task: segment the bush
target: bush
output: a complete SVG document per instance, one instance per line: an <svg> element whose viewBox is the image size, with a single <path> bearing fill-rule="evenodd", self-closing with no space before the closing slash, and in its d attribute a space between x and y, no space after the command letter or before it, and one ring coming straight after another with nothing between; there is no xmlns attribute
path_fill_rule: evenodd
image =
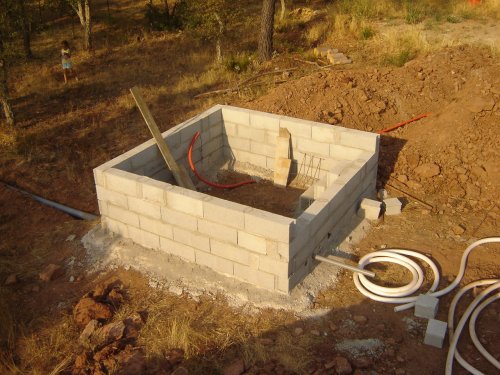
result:
<svg viewBox="0 0 500 375"><path fill-rule="evenodd" d="M182 21L177 12L170 14L165 10L161 10L156 6L152 3L147 3L145 9L145 16L148 23L151 29L155 31L167 31L176 30L182 28ZM183 0L179 6L174 9L176 10L183 7Z"/></svg>
<svg viewBox="0 0 500 375"><path fill-rule="evenodd" d="M251 60L249 56L244 54L235 54L237 55L232 55L224 60L224 65L227 70L239 73L243 72L247 70L251 64Z"/></svg>
<svg viewBox="0 0 500 375"><path fill-rule="evenodd" d="M366 40L372 38L375 34L375 32L372 27L368 26L362 28L359 34L360 38L361 39Z"/></svg>

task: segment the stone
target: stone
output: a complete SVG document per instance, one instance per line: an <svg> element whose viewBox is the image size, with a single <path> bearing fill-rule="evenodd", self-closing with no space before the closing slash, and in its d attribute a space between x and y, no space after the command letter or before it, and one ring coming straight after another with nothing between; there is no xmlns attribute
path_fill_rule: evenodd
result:
<svg viewBox="0 0 500 375"><path fill-rule="evenodd" d="M365 324L367 321L368 320L366 316L362 315L354 315L353 318L354 321L361 324Z"/></svg>
<svg viewBox="0 0 500 375"><path fill-rule="evenodd" d="M71 242L71 241L75 240L76 236L75 234L70 234L72 235L69 235L66 239L67 242Z"/></svg>
<svg viewBox="0 0 500 375"><path fill-rule="evenodd" d="M244 362L241 358L234 361L229 365L225 367L223 371L223 375L240 375L245 371L245 367Z"/></svg>
<svg viewBox="0 0 500 375"><path fill-rule="evenodd" d="M185 367L181 366L179 367L170 374L173 375L188 375L189 373L187 369Z"/></svg>
<svg viewBox="0 0 500 375"><path fill-rule="evenodd" d="M354 367L360 369L364 369L368 368L373 365L373 361L369 357L361 356L362 357L358 357L354 358L353 363Z"/></svg>
<svg viewBox="0 0 500 375"><path fill-rule="evenodd" d="M340 356L338 356L334 358L335 364L335 371L336 371L338 375L348 375L352 373L352 369L351 365L348 360L344 357Z"/></svg>
<svg viewBox="0 0 500 375"><path fill-rule="evenodd" d="M17 283L18 282L17 275L18 274L10 274L6 279L4 284L7 285L13 285Z"/></svg>
<svg viewBox="0 0 500 375"><path fill-rule="evenodd" d="M39 275L40 279L43 281L48 282L53 280L61 276L64 272L60 265L53 264L49 264Z"/></svg>
<svg viewBox="0 0 500 375"><path fill-rule="evenodd" d="M414 172L421 177L426 178L430 178L436 176L440 174L440 168L437 164L433 163L426 163L419 166L414 169Z"/></svg>
<svg viewBox="0 0 500 375"><path fill-rule="evenodd" d="M439 348L442 348L446 334L447 330L447 323L445 322L433 319L430 319L428 322L425 334L424 341L425 344Z"/></svg>
<svg viewBox="0 0 500 375"><path fill-rule="evenodd" d="M320 332L317 330L311 330L310 333L315 336L320 336Z"/></svg>
<svg viewBox="0 0 500 375"><path fill-rule="evenodd" d="M302 334L304 330L300 327L298 327L294 329L294 335L297 336L301 335Z"/></svg>
<svg viewBox="0 0 500 375"><path fill-rule="evenodd" d="M485 98L477 96L471 96L465 103L465 108L467 108L470 112L474 113L478 113L486 110L488 111L492 110L495 104L495 102L493 98Z"/></svg>
<svg viewBox="0 0 500 375"><path fill-rule="evenodd" d="M453 233L456 235L460 235L464 233L466 229L465 228L462 224L457 224L459 225L454 225L452 228Z"/></svg>
<svg viewBox="0 0 500 375"><path fill-rule="evenodd" d="M80 325L87 325L90 321L94 319L100 321L104 321L109 319L113 316L113 312L110 306L104 303L98 302L93 299L89 297L83 297L76 305L73 311L73 315L76 323Z"/></svg>

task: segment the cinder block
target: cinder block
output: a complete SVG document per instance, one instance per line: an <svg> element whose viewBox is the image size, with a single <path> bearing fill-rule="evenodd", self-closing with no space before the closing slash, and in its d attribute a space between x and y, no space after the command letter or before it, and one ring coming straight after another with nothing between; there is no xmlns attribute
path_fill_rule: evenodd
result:
<svg viewBox="0 0 500 375"><path fill-rule="evenodd" d="M102 201L110 203L116 206L118 206L124 208L128 208L128 205L127 196L121 193L120 193L113 191L108 190L102 187L103 186L96 185L97 198Z"/></svg>
<svg viewBox="0 0 500 375"><path fill-rule="evenodd" d="M217 138L218 137L222 137L223 133L223 127L222 122L218 122L220 123L211 124L209 128L209 135L211 139Z"/></svg>
<svg viewBox="0 0 500 375"><path fill-rule="evenodd" d="M224 241L235 244L237 244L237 230L233 228L226 225L213 222L207 220L199 219L198 222L198 231L212 238L218 239Z"/></svg>
<svg viewBox="0 0 500 375"><path fill-rule="evenodd" d="M186 124L179 128L177 128L178 133L180 134L181 142L182 143L186 142L190 142L197 131L201 132L202 128L201 129L202 120L197 117L193 119L188 121Z"/></svg>
<svg viewBox="0 0 500 375"><path fill-rule="evenodd" d="M249 163L259 167L266 168L267 162L267 158L266 156L252 153L249 153L247 160Z"/></svg>
<svg viewBox="0 0 500 375"><path fill-rule="evenodd" d="M208 220L236 228L240 229L244 229L244 213L250 209L246 206L214 197L215 198L203 202L203 208L204 218Z"/></svg>
<svg viewBox="0 0 500 375"><path fill-rule="evenodd" d="M362 218L366 218L370 220L377 220L380 215L381 207L381 202L375 200L367 199L369 198L364 198L361 202L360 207L358 211L358 216Z"/></svg>
<svg viewBox="0 0 500 375"><path fill-rule="evenodd" d="M99 211L101 215L102 216L106 216L108 215L108 211L107 202L100 200L98 200L98 205Z"/></svg>
<svg viewBox="0 0 500 375"><path fill-rule="evenodd" d="M128 197L128 206L130 211L135 212L141 215L147 216L156 219L161 219L161 207L157 204L145 201L145 200L132 197Z"/></svg>
<svg viewBox="0 0 500 375"><path fill-rule="evenodd" d="M446 336L447 330L447 323L445 322L433 319L429 319L426 330L424 341L425 344L439 348L442 348Z"/></svg>
<svg viewBox="0 0 500 375"><path fill-rule="evenodd" d="M174 185L172 189L166 191L166 205L170 208L181 212L200 217L203 217L203 199L204 195L200 193L190 190L178 187Z"/></svg>
<svg viewBox="0 0 500 375"><path fill-rule="evenodd" d="M275 158L271 157L267 157L266 160L266 169L270 170L274 170L275 168Z"/></svg>
<svg viewBox="0 0 500 375"><path fill-rule="evenodd" d="M212 154L212 153L216 152L223 146L223 142L222 137L216 137L214 138L213 138L209 141L203 144L201 148L201 158L205 158Z"/></svg>
<svg viewBox="0 0 500 375"><path fill-rule="evenodd" d="M268 290L274 290L275 282L275 277L274 275L257 270L252 269L248 266L236 263L234 265L234 275L235 277L254 285L261 287Z"/></svg>
<svg viewBox="0 0 500 375"><path fill-rule="evenodd" d="M110 218L121 222L135 227L139 227L139 215L135 213L109 203L108 208L108 213Z"/></svg>
<svg viewBox="0 0 500 375"><path fill-rule="evenodd" d="M102 168L102 166L93 169L94 180L96 185L100 185L101 187L105 187L105 180L104 171L108 168Z"/></svg>
<svg viewBox="0 0 500 375"><path fill-rule="evenodd" d="M139 146L132 150L133 154L130 159L132 166L132 170L134 171L141 167L146 166L144 165L150 164L154 161L162 159L162 157L157 146L155 145L146 145L144 144Z"/></svg>
<svg viewBox="0 0 500 375"><path fill-rule="evenodd" d="M363 150L351 147L344 146L344 145L331 144L329 145L330 149L330 156L336 159L355 160L359 158L363 151Z"/></svg>
<svg viewBox="0 0 500 375"><path fill-rule="evenodd" d="M155 249L159 249L160 244L158 235L136 228L132 226L128 226L128 232L129 236L133 241L142 246L148 248Z"/></svg>
<svg viewBox="0 0 500 375"><path fill-rule="evenodd" d="M238 135L238 125L235 123L230 122L226 120L225 120L223 124L223 135L227 136L226 137L222 137L227 140L227 138L232 137L237 137Z"/></svg>
<svg viewBox="0 0 500 375"><path fill-rule="evenodd" d="M361 149L373 152L377 150L379 141L379 135L371 133L350 129L345 129L341 134L340 144L345 146L350 147Z"/></svg>
<svg viewBox="0 0 500 375"><path fill-rule="evenodd" d="M161 207L162 220L166 223L177 226L193 231L197 231L197 219L190 215L165 207Z"/></svg>
<svg viewBox="0 0 500 375"><path fill-rule="evenodd" d="M212 255L212 254L197 250L195 250L196 263L200 265L205 266L215 271L223 274L232 275L234 274L233 263L229 260Z"/></svg>
<svg viewBox="0 0 500 375"><path fill-rule="evenodd" d="M340 134L341 132L338 127L336 127L329 125L319 123L315 123L312 127L312 140L325 143L340 143Z"/></svg>
<svg viewBox="0 0 500 375"><path fill-rule="evenodd" d="M238 125L238 133L237 133L239 138L248 139L255 141L264 143L266 142L266 138L267 132L265 129L256 129L249 126L242 125Z"/></svg>
<svg viewBox="0 0 500 375"><path fill-rule="evenodd" d="M300 211L304 211L313 203L315 194L314 193L315 189L315 185L313 185L303 192L299 198L299 207Z"/></svg>
<svg viewBox="0 0 500 375"><path fill-rule="evenodd" d="M142 177L139 181L142 185L142 195L143 199L162 205L166 204L165 199L165 191L174 188L171 184L156 180L146 177Z"/></svg>
<svg viewBox="0 0 500 375"><path fill-rule="evenodd" d="M384 199L385 213L387 215L399 215L401 212L402 202L397 198L387 198L389 199Z"/></svg>
<svg viewBox="0 0 500 375"><path fill-rule="evenodd" d="M232 245L228 243L219 241L212 238L210 238L210 248L212 254L241 264L249 265L249 252L243 248Z"/></svg>
<svg viewBox="0 0 500 375"><path fill-rule="evenodd" d="M329 156L330 152L330 144L322 142L314 141L310 139L302 138L297 138L297 147L298 151L303 152L309 154L323 156L321 157Z"/></svg>
<svg viewBox="0 0 500 375"><path fill-rule="evenodd" d="M230 122L238 124L242 124L247 126L250 125L250 114L248 110L240 108L229 106L222 106L222 117L224 122Z"/></svg>
<svg viewBox="0 0 500 375"><path fill-rule="evenodd" d="M289 262L282 262L275 259L269 258L271 257L261 255L259 258L259 270L271 274L275 275L281 278L286 278L290 276L291 267Z"/></svg>
<svg viewBox="0 0 500 375"><path fill-rule="evenodd" d="M103 217L102 220L103 227L109 231L120 236L128 238L129 236L128 230L128 226L125 224L119 221L112 219L108 217Z"/></svg>
<svg viewBox="0 0 500 375"><path fill-rule="evenodd" d="M289 117L282 116L280 119L279 125L280 127L288 129L292 136L292 138L300 138L311 139L312 133L312 124L310 121L306 121Z"/></svg>
<svg viewBox="0 0 500 375"><path fill-rule="evenodd" d="M115 191L126 195L140 198L142 196L141 187L137 182L138 176L128 172L112 168L111 168L106 171L105 175L106 187L109 190Z"/></svg>
<svg viewBox="0 0 500 375"><path fill-rule="evenodd" d="M160 220L153 219L143 216L139 217L140 224L140 228L148 232L153 233L161 237L170 238L168 239L173 239L173 229L172 225L164 223Z"/></svg>
<svg viewBox="0 0 500 375"><path fill-rule="evenodd" d="M250 111L250 126L255 129L262 129L273 132L278 132L279 128L280 117L276 115L254 111Z"/></svg>
<svg viewBox="0 0 500 375"><path fill-rule="evenodd" d="M247 233L243 231L238 231L238 245L254 252L262 254L266 254L267 252L266 238Z"/></svg>
<svg viewBox="0 0 500 375"><path fill-rule="evenodd" d="M250 151L250 139L246 139L237 137L228 137L226 142L225 142L231 149L235 149L243 151Z"/></svg>
<svg viewBox="0 0 500 375"><path fill-rule="evenodd" d="M173 231L173 240L192 247L196 249L201 250L206 252L210 252L210 244L209 237L201 235L197 232L189 231L174 226Z"/></svg>
<svg viewBox="0 0 500 375"><path fill-rule="evenodd" d="M191 247L169 239L160 236L160 249L165 252L179 257L191 262L195 262L195 249Z"/></svg>
<svg viewBox="0 0 500 375"><path fill-rule="evenodd" d="M293 227L294 219L288 218L257 209L252 209L245 213L245 231L254 234L260 235L268 238L287 243L289 242L293 234Z"/></svg>
<svg viewBox="0 0 500 375"><path fill-rule="evenodd" d="M276 144L272 145L257 141L251 141L250 151L253 153L270 157L274 157L276 150Z"/></svg>
<svg viewBox="0 0 500 375"><path fill-rule="evenodd" d="M414 316L430 319L434 319L438 311L439 299L428 294L422 294L417 297L415 304L415 309Z"/></svg>
<svg viewBox="0 0 500 375"><path fill-rule="evenodd" d="M201 116L207 118L209 127L212 128L214 125L221 124L223 120L222 117L222 106L218 105L217 105L202 113Z"/></svg>

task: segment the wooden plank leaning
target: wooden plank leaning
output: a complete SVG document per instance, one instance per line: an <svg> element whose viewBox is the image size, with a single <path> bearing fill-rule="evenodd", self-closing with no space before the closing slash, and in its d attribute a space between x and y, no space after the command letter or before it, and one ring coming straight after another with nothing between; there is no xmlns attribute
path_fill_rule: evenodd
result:
<svg viewBox="0 0 500 375"><path fill-rule="evenodd" d="M138 87L132 87L130 91L149 129L152 134L163 157L168 167L171 171L175 180L179 186L193 190L197 190L196 189L186 169L181 165L177 164L160 132L160 131L155 121L139 91Z"/></svg>

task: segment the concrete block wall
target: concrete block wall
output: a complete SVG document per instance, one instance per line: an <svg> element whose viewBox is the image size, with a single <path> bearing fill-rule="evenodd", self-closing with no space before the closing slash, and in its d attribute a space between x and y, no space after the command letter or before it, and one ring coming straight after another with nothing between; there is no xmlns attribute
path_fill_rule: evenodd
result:
<svg viewBox="0 0 500 375"><path fill-rule="evenodd" d="M274 146L280 125L291 131L294 158L304 152L324 157L322 179L308 190L308 204L302 208L306 210L295 220L178 187L171 183L170 171L162 167L163 160L152 140L98 167L94 171L98 201L103 225L110 231L131 239L142 246L169 253L210 268L218 272L269 290L286 293L305 277L312 267L311 255L325 250L328 242L339 241L343 224L350 215L355 215L360 198L370 194L375 190L378 136L330 126L226 106L217 106L163 133L167 143L178 161L187 165L186 155L192 136L201 129L201 135L195 148L194 158L198 166L229 157L267 169L274 161ZM349 151L345 154L337 154L344 148ZM360 135L360 141L355 143L356 135Z"/></svg>
<svg viewBox="0 0 500 375"><path fill-rule="evenodd" d="M292 162L298 170L302 163L308 164L312 156L313 158L311 175L318 168L318 179L322 179L335 165L339 161L354 161L361 157L363 152L378 153L379 136L375 134L304 120L228 106L222 106L224 150L225 157L252 164L262 168L274 169L276 139L280 127L287 128L291 134Z"/></svg>

